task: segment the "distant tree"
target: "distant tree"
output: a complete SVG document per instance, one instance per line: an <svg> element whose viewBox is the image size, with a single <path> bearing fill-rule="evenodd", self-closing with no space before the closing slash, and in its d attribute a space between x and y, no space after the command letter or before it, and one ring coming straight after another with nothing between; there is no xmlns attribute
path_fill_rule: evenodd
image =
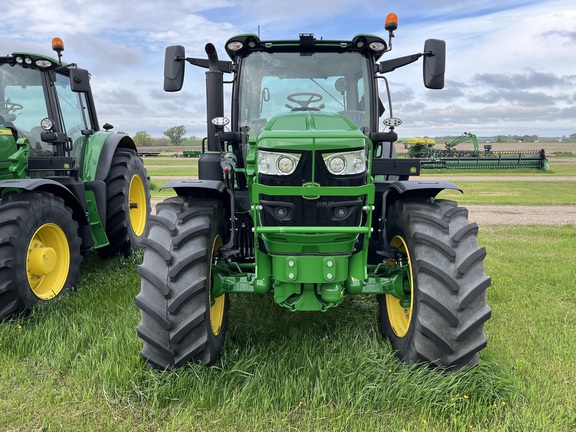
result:
<svg viewBox="0 0 576 432"><path fill-rule="evenodd" d="M134 135L133 139L137 147L146 147L151 145L152 143L152 137L145 131L139 131Z"/></svg>
<svg viewBox="0 0 576 432"><path fill-rule="evenodd" d="M534 142L538 140L540 138L536 135L525 135L521 138L523 142Z"/></svg>
<svg viewBox="0 0 576 432"><path fill-rule="evenodd" d="M186 130L184 125L178 125L180 126L175 126L163 132L164 135L170 140L170 144L178 146L182 143L184 139L184 135L186 134Z"/></svg>
<svg viewBox="0 0 576 432"><path fill-rule="evenodd" d="M126 132L122 131L117 131L116 134L126 134Z"/></svg>
<svg viewBox="0 0 576 432"><path fill-rule="evenodd" d="M570 139L572 140L576 140L576 133L574 133L570 135Z"/></svg>

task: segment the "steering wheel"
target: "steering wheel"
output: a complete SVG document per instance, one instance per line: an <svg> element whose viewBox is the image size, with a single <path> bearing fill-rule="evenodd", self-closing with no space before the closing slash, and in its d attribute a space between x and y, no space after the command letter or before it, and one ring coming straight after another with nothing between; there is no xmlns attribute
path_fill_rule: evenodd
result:
<svg viewBox="0 0 576 432"><path fill-rule="evenodd" d="M319 110L325 106L313 107L308 106L312 103L320 102L323 98L323 96L317 93L307 92L301 92L299 93L294 93L287 96L287 99L291 102L299 104L301 106L295 108L288 105L285 105L289 108L293 110Z"/></svg>
<svg viewBox="0 0 576 432"><path fill-rule="evenodd" d="M17 103L9 102L3 102L4 108L8 114L11 111L15 111L19 110L23 108L23 105Z"/></svg>

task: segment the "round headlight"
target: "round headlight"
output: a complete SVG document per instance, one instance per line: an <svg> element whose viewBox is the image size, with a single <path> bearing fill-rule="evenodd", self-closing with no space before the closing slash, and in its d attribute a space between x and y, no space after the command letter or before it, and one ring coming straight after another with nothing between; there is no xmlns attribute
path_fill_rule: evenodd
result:
<svg viewBox="0 0 576 432"><path fill-rule="evenodd" d="M52 120L49 118L44 118L43 120L42 118L40 125L43 130L47 131L51 131L54 125Z"/></svg>
<svg viewBox="0 0 576 432"><path fill-rule="evenodd" d="M295 165L294 161L290 158L286 156L283 156L278 159L277 163L277 167L280 172L284 174L290 174L294 171L295 167Z"/></svg>
<svg viewBox="0 0 576 432"><path fill-rule="evenodd" d="M31 65L33 63L31 58L29 57L25 57L25 60L24 60L27 65Z"/></svg>
<svg viewBox="0 0 576 432"><path fill-rule="evenodd" d="M24 61L22 57L18 56L16 57L16 61L18 64L22 64Z"/></svg>
<svg viewBox="0 0 576 432"><path fill-rule="evenodd" d="M337 156L330 159L328 166L329 170L331 173L336 174L343 172L346 167L346 162L344 158L340 156Z"/></svg>

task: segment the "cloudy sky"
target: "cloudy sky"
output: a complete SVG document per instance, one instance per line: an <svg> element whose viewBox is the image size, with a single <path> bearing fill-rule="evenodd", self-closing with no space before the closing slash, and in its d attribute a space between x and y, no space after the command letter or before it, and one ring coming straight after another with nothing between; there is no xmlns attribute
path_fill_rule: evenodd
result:
<svg viewBox="0 0 576 432"><path fill-rule="evenodd" d="M395 12L400 19L392 50L384 59L420 52L426 38L444 39L448 45L446 87L439 91L424 89L420 62L389 73L395 115L405 122L397 131L401 137L455 135L468 131L483 136L503 134L561 136L576 133L576 2L572 0L407 0L354 2L350 0L166 0L3 0L0 34L0 55L23 51L53 54L50 47L52 37L59 36L65 41L64 61L77 63L91 72L100 123L109 122L117 129L132 134L145 131L158 138L169 127L184 124L189 135L205 136L204 73L189 66L183 92L166 94L162 89L164 49L167 45L184 44L188 56L204 56L203 46L209 41L217 45L221 59L226 57L223 46L228 38L239 33L260 33L262 39L296 39L300 33L312 33L325 39L350 39L357 33L370 33L385 36L384 19L388 12Z"/></svg>

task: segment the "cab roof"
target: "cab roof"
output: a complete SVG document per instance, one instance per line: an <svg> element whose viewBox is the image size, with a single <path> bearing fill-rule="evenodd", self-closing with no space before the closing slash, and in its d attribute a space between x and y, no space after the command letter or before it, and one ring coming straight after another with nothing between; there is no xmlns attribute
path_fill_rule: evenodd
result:
<svg viewBox="0 0 576 432"><path fill-rule="evenodd" d="M382 54L388 50L386 42L379 36L367 34L358 34L351 40L332 40L316 39L313 34L303 33L295 40L275 40L263 41L255 34L240 34L229 39L225 45L226 51L234 62L238 57L243 57L252 52L299 52L303 53L322 52L339 52L356 51L361 52L371 57L376 61L380 58Z"/></svg>

